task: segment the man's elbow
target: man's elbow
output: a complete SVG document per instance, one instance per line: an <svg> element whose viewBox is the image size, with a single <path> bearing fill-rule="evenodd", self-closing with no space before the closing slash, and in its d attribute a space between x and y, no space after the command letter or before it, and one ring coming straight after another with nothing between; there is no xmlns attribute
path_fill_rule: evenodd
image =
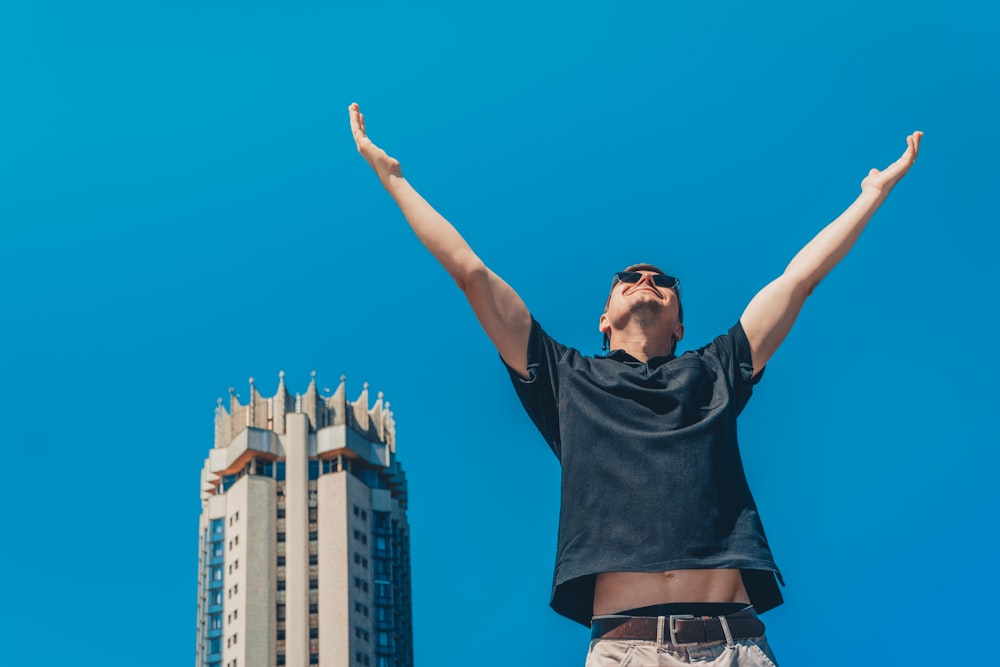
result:
<svg viewBox="0 0 1000 667"><path fill-rule="evenodd" d="M456 284L463 293L469 293L470 290L474 290L486 284L488 280L490 271L483 262L475 258L475 260L458 264L454 270L450 272Z"/></svg>
<svg viewBox="0 0 1000 667"><path fill-rule="evenodd" d="M781 278L784 288L788 293L790 299L801 304L810 296L823 278L808 274L802 274L791 272L786 272Z"/></svg>

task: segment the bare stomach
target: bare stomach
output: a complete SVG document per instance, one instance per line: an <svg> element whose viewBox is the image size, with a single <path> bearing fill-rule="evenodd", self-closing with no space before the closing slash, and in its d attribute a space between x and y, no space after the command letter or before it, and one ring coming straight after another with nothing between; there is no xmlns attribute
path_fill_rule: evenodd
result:
<svg viewBox="0 0 1000 667"><path fill-rule="evenodd" d="M703 570L672 570L654 573L626 572L606 572L597 575L594 599L594 615L612 614L635 608L658 604L688 602L739 602L749 604L749 597L744 586L739 569L707 569Z"/></svg>

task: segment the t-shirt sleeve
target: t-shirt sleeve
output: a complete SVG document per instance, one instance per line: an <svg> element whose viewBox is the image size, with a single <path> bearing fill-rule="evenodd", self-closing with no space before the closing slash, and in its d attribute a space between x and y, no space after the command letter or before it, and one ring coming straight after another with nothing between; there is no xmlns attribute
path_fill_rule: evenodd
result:
<svg viewBox="0 0 1000 667"><path fill-rule="evenodd" d="M741 323L737 322L727 333L718 337L700 351L703 356L717 364L725 374L733 395L741 411L752 394L753 388L760 380L763 374L763 368L755 377L750 346Z"/></svg>
<svg viewBox="0 0 1000 667"><path fill-rule="evenodd" d="M558 458L562 455L559 435L558 386L557 363L568 349L549 337L533 318L527 350L527 369L530 377L526 380L504 362L518 397L532 421Z"/></svg>

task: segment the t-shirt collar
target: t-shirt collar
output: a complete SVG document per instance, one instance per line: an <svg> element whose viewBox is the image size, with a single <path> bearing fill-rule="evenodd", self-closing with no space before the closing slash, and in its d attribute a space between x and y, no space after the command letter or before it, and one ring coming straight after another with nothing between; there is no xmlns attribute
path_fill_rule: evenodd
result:
<svg viewBox="0 0 1000 667"><path fill-rule="evenodd" d="M642 362L622 349L613 349L605 357L605 358L625 363L637 363L642 364ZM649 358L645 365L654 369L676 358L673 354L662 356L656 356Z"/></svg>

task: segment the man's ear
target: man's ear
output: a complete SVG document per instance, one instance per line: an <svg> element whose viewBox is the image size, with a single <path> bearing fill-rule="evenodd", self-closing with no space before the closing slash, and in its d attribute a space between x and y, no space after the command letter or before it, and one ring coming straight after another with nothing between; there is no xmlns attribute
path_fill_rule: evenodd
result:
<svg viewBox="0 0 1000 667"><path fill-rule="evenodd" d="M678 323L676 330L675 328L674 337L675 341L678 342L683 339L684 333L684 327L683 323Z"/></svg>
<svg viewBox="0 0 1000 667"><path fill-rule="evenodd" d="M606 312L600 316L599 323L599 331L605 334L610 334L610 323L608 318Z"/></svg>

